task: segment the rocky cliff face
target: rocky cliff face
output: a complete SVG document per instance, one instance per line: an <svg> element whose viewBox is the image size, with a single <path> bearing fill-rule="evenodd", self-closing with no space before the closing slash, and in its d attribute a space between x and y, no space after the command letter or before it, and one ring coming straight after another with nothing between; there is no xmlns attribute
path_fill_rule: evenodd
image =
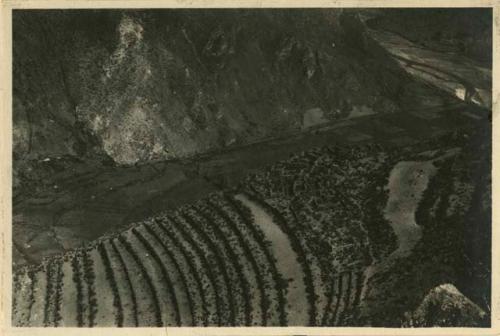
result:
<svg viewBox="0 0 500 336"><path fill-rule="evenodd" d="M409 80L394 62L365 34L363 25L351 11L307 11L281 10L261 12L257 10L167 10L162 12L140 11L111 11L107 12L75 11L14 12L14 159L41 159L65 155L108 157L118 164L131 164L154 160L184 157L234 144L242 144L288 131L302 128L305 114L312 110L319 113L321 122L346 117L357 111L390 112L397 111Z"/></svg>
<svg viewBox="0 0 500 336"><path fill-rule="evenodd" d="M486 313L478 306L465 296L452 284L443 284L431 290L424 298L422 302L414 312L406 315L405 327L482 327L486 318Z"/></svg>

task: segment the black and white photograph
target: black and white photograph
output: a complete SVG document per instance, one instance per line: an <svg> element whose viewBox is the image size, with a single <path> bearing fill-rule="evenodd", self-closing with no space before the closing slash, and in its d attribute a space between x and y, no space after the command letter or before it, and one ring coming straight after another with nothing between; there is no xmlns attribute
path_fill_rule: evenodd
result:
<svg viewBox="0 0 500 336"><path fill-rule="evenodd" d="M494 15L492 7L430 8L349 7L121 8L117 1L115 8L12 8L11 15L12 142L11 199L10 244L11 300L3 305L11 310L11 327L147 327L273 327L492 328L492 142L493 99L492 86Z"/></svg>

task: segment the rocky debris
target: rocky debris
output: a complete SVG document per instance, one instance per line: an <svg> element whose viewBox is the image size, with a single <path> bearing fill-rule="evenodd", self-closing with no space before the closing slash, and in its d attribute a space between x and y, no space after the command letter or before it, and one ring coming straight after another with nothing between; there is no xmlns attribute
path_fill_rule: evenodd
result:
<svg viewBox="0 0 500 336"><path fill-rule="evenodd" d="M432 289L424 298L415 311L406 314L406 320L403 325L406 327L480 327L484 324L484 320L487 314L478 306L465 296L452 284L443 284Z"/></svg>
<svg viewBox="0 0 500 336"><path fill-rule="evenodd" d="M322 109L318 108L313 108L306 111L303 116L302 126L303 128L307 128L318 125L322 124L328 121L329 120L324 117L324 112Z"/></svg>
<svg viewBox="0 0 500 336"><path fill-rule="evenodd" d="M232 11L207 10L117 11L18 11L14 14L13 151L14 217L13 230L15 267L39 262L44 256L56 255L120 230L123 226L203 196L214 189L214 180L236 181L250 166L257 170L263 157L275 158L287 151L312 146L312 133L323 142L358 142L381 140L400 145L442 133L456 121L443 112L443 106L471 124L483 120L482 115L462 106L474 103L488 107L491 75L483 65L467 60L468 53L455 57L391 30L388 36L367 31L364 24L378 12L372 11L362 18L356 10L312 10ZM490 270L471 265L470 275L450 274L455 268L453 256L462 256L458 252L461 230L452 231L445 217L441 224L426 227L414 253L399 260L395 267L374 277L373 286L383 286L371 304L381 313L365 324L393 326L401 322L401 315L419 305L422 295L439 283L453 283L484 310L446 284L431 291L416 310L407 314L406 326L485 325L487 300L480 303ZM252 143L257 146L245 153L230 152L222 161L196 163L188 169L203 172L196 178L183 167L167 167L156 161L184 158ZM333 308L359 305L358 290L363 282L357 273L339 274L333 279L345 297L328 303ZM58 293L49 282L47 295L40 296L39 308L49 307L45 314L59 323ZM475 251L488 245L487 229L477 229L475 238L468 248ZM325 318L325 324L351 323L344 313L338 315ZM59 287L62 267L57 263L47 269ZM452 206L444 214L455 211L469 199L452 197ZM284 137L266 151L257 142ZM449 186L467 194L472 191L457 183ZM481 204L483 213L491 202L489 193ZM282 325L283 316L276 314L270 320ZM336 126L330 121L345 118L346 125ZM314 302L315 292L308 289L308 300ZM307 275L308 288L313 288L312 276ZM489 222L468 218L462 222ZM464 288L474 282L472 294ZM456 105L460 98L468 104ZM491 264L485 261L473 265Z"/></svg>
<svg viewBox="0 0 500 336"><path fill-rule="evenodd" d="M83 157L110 158L114 163L127 165L190 156L234 144L244 144L302 128L304 111L322 109L326 121L346 117L359 106L376 113L399 112L402 100L418 86L375 43L366 33L356 10L312 10L307 11L281 10L263 12L254 10L203 10L127 11L119 10L96 12L64 11L16 12L14 16L14 170L22 169L20 161L67 155ZM424 89L426 95L435 97L437 93Z"/></svg>

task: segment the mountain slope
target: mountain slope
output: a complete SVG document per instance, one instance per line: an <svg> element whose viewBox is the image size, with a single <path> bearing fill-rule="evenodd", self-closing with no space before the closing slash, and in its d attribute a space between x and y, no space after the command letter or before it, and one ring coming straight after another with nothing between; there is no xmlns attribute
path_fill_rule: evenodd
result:
<svg viewBox="0 0 500 336"><path fill-rule="evenodd" d="M15 11L14 17L14 151L16 160L40 159L65 155L108 157L120 165L162 159L184 157L216 148L245 143L302 127L305 119L309 120L305 126L362 113L382 113L398 111L419 85L410 79L365 32L356 12L339 10L183 10L135 11L45 11L41 12ZM435 93L423 86L424 95L436 97Z"/></svg>

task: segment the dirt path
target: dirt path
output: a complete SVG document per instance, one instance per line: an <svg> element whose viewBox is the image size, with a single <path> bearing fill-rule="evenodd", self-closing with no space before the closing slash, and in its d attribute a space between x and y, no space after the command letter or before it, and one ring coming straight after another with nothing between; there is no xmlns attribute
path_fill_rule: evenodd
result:
<svg viewBox="0 0 500 336"><path fill-rule="evenodd" d="M255 222L262 230L267 240L271 241L271 247L273 250L273 255L276 257L278 270L282 275L284 279L294 279L289 284L287 293L288 313L288 325L305 326L309 324L308 308L309 306L307 299L303 277L303 271L297 260L297 256L293 250L287 235L275 224L270 215L254 202L249 199L243 194L239 194L234 197L249 208L255 218Z"/></svg>

